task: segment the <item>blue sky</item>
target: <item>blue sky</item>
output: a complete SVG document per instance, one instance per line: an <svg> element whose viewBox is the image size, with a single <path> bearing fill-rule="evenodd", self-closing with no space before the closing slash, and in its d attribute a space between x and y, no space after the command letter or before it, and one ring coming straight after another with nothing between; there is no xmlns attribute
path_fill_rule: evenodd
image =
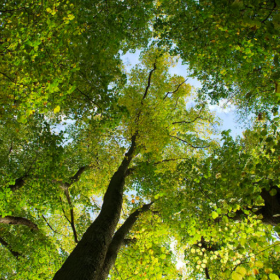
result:
<svg viewBox="0 0 280 280"><path fill-rule="evenodd" d="M220 106L214 105L209 105L210 109L216 112L217 117L221 118L221 130L226 130L231 129L231 134L234 138L239 135L242 136L242 132L245 129L237 122L238 116L237 116L235 107L232 105L223 106L224 102L220 102ZM128 53L121 56L122 59L128 71L136 64L140 62L138 59L141 51L137 51L134 53ZM170 73L180 75L186 78L188 74L187 65L182 65L181 60L176 67L170 69ZM200 88L201 86L200 82L197 80L189 77L187 83L196 88Z"/></svg>

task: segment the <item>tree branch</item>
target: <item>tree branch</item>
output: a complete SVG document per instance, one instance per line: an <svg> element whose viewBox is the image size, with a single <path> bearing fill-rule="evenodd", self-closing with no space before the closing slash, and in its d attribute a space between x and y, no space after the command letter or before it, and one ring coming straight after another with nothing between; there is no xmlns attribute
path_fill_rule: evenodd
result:
<svg viewBox="0 0 280 280"><path fill-rule="evenodd" d="M44 216L43 214L42 216L43 218L47 224L50 229L55 233L60 235L67 236L65 235L60 233L53 229L53 227L49 224L47 220Z"/></svg>
<svg viewBox="0 0 280 280"><path fill-rule="evenodd" d="M208 267L205 267L205 271L206 279L211 279L209 273Z"/></svg>
<svg viewBox="0 0 280 280"><path fill-rule="evenodd" d="M210 145L201 147L199 146L195 146L180 138L176 136L169 135L169 136L174 138L180 141L181 141L186 144L192 147L192 148L201 149L209 147L209 146Z"/></svg>
<svg viewBox="0 0 280 280"><path fill-rule="evenodd" d="M24 186L25 182L25 180L24 180L27 176L28 175L24 175L15 180L15 184L13 185L9 185L9 187L13 192L19 189Z"/></svg>
<svg viewBox="0 0 280 280"><path fill-rule="evenodd" d="M0 72L0 74L1 74L8 79L14 83L15 83L15 81L7 75L4 73Z"/></svg>
<svg viewBox="0 0 280 280"><path fill-rule="evenodd" d="M5 224L20 225L24 225L28 227L32 230L38 231L39 230L37 225L31 221L25 218L19 217L8 216L4 217L0 217L0 223Z"/></svg>
<svg viewBox="0 0 280 280"><path fill-rule="evenodd" d="M62 206L62 209L65 217L70 224L73 232L74 240L77 244L79 242L78 239L77 233L74 220L74 211L70 196L69 191L69 187L74 183L78 181L83 173L87 170L91 168L89 165L87 165L79 168L75 175L69 178L68 181L70 182L66 182L58 181L60 184L60 188L63 190L67 200L68 204L70 208L70 221L67 217L63 208Z"/></svg>
<svg viewBox="0 0 280 280"><path fill-rule="evenodd" d="M193 119L192 121L181 121L171 123L173 124L179 124L184 123L189 124L195 122L197 119L206 120L200 116L201 113L203 109L203 107L201 107L201 109L199 111L198 116Z"/></svg>
<svg viewBox="0 0 280 280"><path fill-rule="evenodd" d="M14 257L18 259L19 256L21 256L21 254L11 249L8 243L0 237L0 242L3 246L7 248Z"/></svg>
<svg viewBox="0 0 280 280"><path fill-rule="evenodd" d="M74 241L77 243L78 243L78 239L76 230L75 226L74 217L74 212L73 207L70 196L68 187L67 189L64 190L64 193L67 199L68 205L69 203L70 211L70 219L71 220L67 219L69 222L71 226L73 233L74 237Z"/></svg>
<svg viewBox="0 0 280 280"><path fill-rule="evenodd" d="M103 267L101 270L100 275L98 279L103 280L107 279L110 270L115 263L118 253L121 247L121 246L125 244L125 237L129 232L137 220L140 214L149 210L153 202L150 203L145 205L141 208L132 213L126 220L122 226L116 231L108 249L104 263Z"/></svg>
<svg viewBox="0 0 280 280"><path fill-rule="evenodd" d="M177 92L179 89L188 79L186 79L186 80L182 82L182 83L177 86L176 90L175 90L171 92L167 92L164 98L162 99L165 100L168 96L169 94L173 94Z"/></svg>
<svg viewBox="0 0 280 280"><path fill-rule="evenodd" d="M277 6L276 2L274 0L274 5L272 9L265 19L261 21L261 23L265 23L265 22L271 15Z"/></svg>
<svg viewBox="0 0 280 280"><path fill-rule="evenodd" d="M64 191L70 187L73 183L78 182L82 174L87 170L91 168L89 165L85 165L87 166L80 167L77 172L76 172L74 176L70 177L66 182L61 181L63 180L58 181L54 180L53 182L55 183L59 183L60 184L59 187Z"/></svg>
<svg viewBox="0 0 280 280"><path fill-rule="evenodd" d="M154 68L150 71L148 79L148 84L147 86L141 102L141 105L143 105L143 102L147 95L148 91L150 87L152 74L156 69L156 61L154 64Z"/></svg>
<svg viewBox="0 0 280 280"><path fill-rule="evenodd" d="M175 159L165 159L161 161L153 163L155 164L153 165L157 165L165 162L175 161L180 160L186 160L189 158L179 158Z"/></svg>

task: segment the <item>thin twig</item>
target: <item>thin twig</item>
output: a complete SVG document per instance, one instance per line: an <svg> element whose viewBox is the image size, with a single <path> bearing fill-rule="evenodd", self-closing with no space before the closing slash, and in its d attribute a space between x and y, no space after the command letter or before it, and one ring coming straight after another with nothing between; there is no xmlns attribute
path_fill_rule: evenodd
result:
<svg viewBox="0 0 280 280"><path fill-rule="evenodd" d="M54 233L64 236L67 236L65 235L60 233L53 229L53 227L49 224L47 220L44 216L45 215L42 215L43 219L44 219L48 226Z"/></svg>
<svg viewBox="0 0 280 280"><path fill-rule="evenodd" d="M150 87L152 74L156 69L156 61L154 64L154 68L150 71L148 79L148 84L146 88L145 92L141 101L141 105L143 105L143 102L147 95L148 91Z"/></svg>
<svg viewBox="0 0 280 280"><path fill-rule="evenodd" d="M176 90L175 90L171 92L167 92L164 98L162 99L165 100L168 96L169 94L173 94L177 92L179 89L188 79L186 79L186 80L182 82L182 83L177 86Z"/></svg>
<svg viewBox="0 0 280 280"><path fill-rule="evenodd" d="M169 136L174 138L180 141L181 141L186 144L192 147L193 148L200 149L207 148L211 145L201 147L197 146L195 146L191 144L185 140L182 139L176 136L169 135Z"/></svg>

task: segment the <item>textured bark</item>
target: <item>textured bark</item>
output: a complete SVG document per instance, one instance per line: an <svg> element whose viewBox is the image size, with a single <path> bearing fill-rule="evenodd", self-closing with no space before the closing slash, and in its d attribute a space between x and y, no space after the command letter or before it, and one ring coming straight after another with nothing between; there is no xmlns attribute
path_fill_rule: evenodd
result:
<svg viewBox="0 0 280 280"><path fill-rule="evenodd" d="M100 213L96 219L87 230L73 251L69 256L61 268L54 276L53 280L100 280L98 276L103 265L108 248L112 240L113 235L119 220L120 216L123 198L123 189L127 170L135 152L136 144L135 142L136 138L136 134L132 138L132 143L121 164L118 169L111 178L108 188L105 194L102 207Z"/></svg>
<svg viewBox="0 0 280 280"><path fill-rule="evenodd" d="M6 224L19 225L24 225L29 227L30 229L38 231L38 226L36 224L29 220L25 218L19 217L7 216L5 217L0 217L0 223Z"/></svg>
<svg viewBox="0 0 280 280"><path fill-rule="evenodd" d="M17 258L20 256L21 256L21 254L11 249L9 245L5 240L0 237L0 244L1 244L8 249L13 256Z"/></svg>
<svg viewBox="0 0 280 280"><path fill-rule="evenodd" d="M104 263L99 275L98 280L102 280L107 279L110 270L115 263L119 251L122 246L124 245L125 241L125 237L133 226L137 220L141 212L145 212L149 210L152 203L144 205L141 209L139 209L134 212L128 217L124 223L116 232L108 249Z"/></svg>

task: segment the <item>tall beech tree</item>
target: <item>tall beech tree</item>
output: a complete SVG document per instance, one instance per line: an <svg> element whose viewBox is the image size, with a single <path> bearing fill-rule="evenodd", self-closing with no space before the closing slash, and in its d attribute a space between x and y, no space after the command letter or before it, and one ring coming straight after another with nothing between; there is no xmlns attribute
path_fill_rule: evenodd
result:
<svg viewBox="0 0 280 280"><path fill-rule="evenodd" d="M279 184L278 50L279 46L278 1L191 1L92 1L82 0L81 1L2 1L0 5L1 24L0 55L0 212L0 279L24 280L45 279L97 279L234 279L279 279L279 217L280 213ZM242 110L249 109L257 114L251 128L245 131L243 137L233 140L226 131L217 140L219 122L208 108L209 97L213 103L227 98ZM185 78L168 73L180 58L169 54L179 55L203 84L201 90L193 90ZM145 47L138 64L126 73L119 54Z"/></svg>
<svg viewBox="0 0 280 280"><path fill-rule="evenodd" d="M26 134L26 149L21 149L24 139L17 131L13 141L13 151L9 154L9 145L4 146L7 152L4 158L7 163L3 165L3 172L12 177L13 172L21 175L14 181L8 180L3 176L3 184L8 186L2 190L7 195L15 198L12 203L9 201L3 202L4 217L0 220L1 224L15 224L31 228L31 239L35 243L39 235L46 242L52 243L54 238L59 237L53 246L59 246L61 251L53 259L62 258L62 251L71 253L52 279L102 279L106 279L116 260L119 250L131 240L137 242L137 237L127 238L137 220L156 205L156 198L147 190L146 196L141 195L141 203L134 209L135 200L131 199L127 206L123 203L125 190L130 197L129 191L135 191L136 178L145 176L143 165L152 163L160 169L175 165L186 157L202 157L204 148L210 150L217 144L208 136L216 131L214 115L209 112L205 103L186 109L186 99L191 93L191 88L182 77L169 75L168 70L177 60L161 52L151 48L142 58L143 64L131 71L129 82L121 91L116 109L115 126L106 127L108 117L97 114L92 119L79 120L79 125L70 126L67 132L70 142L63 142L63 131L56 135L54 129L45 121L43 127L40 121L40 116L35 114L31 117L38 126L38 132L33 128L33 133ZM22 255L20 260L28 265L28 260L32 252L24 249L24 244L13 245L12 238L9 244L10 252L15 251L13 246L20 248L17 253ZM90 197L97 199L105 193L102 206L90 201ZM174 269L175 263L170 262L165 269L167 274ZM18 269L15 277L25 277L25 272ZM97 216L93 223L89 222L95 208ZM128 217L121 215L121 208L126 209ZM28 129L32 122L22 125L21 129ZM26 156L31 158L27 166L21 165L27 160ZM25 203L17 206L16 197ZM64 217L64 221L57 221L57 215ZM124 220L118 228L119 220ZM9 137L5 131L3 136ZM164 272L156 271L157 275ZM131 181L125 185L125 180ZM64 236L71 234L71 238ZM160 243L156 246L164 246ZM165 250L170 253L170 249Z"/></svg>

